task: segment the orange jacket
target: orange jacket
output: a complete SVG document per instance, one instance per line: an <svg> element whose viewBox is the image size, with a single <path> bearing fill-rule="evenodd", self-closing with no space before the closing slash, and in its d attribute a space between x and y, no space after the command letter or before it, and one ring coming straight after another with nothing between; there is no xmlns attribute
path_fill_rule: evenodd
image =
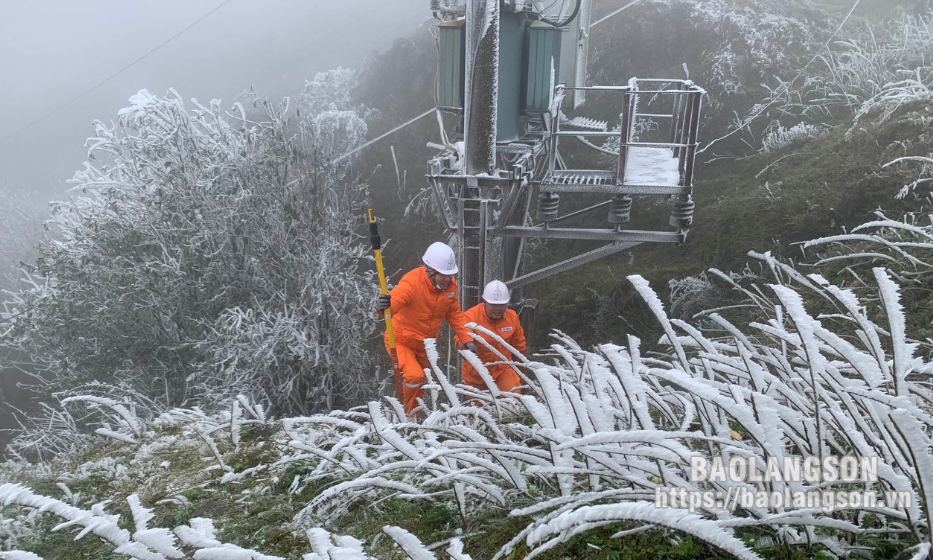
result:
<svg viewBox="0 0 933 560"><path fill-rule="evenodd" d="M464 326L468 321L460 307L457 295L458 291L456 280L452 278L447 290L439 292L430 280L424 267L419 267L405 274L395 288L391 290L391 311L396 342L412 348L423 349L423 339L428 338L437 338L442 321L446 319L458 336L465 337L468 331Z"/></svg>
<svg viewBox="0 0 933 560"><path fill-rule="evenodd" d="M526 340L517 313L507 308L501 320L493 321L486 314L483 302L464 312L468 320L495 333L510 345L524 355L526 348ZM471 365L463 360L462 376L465 382L479 386L483 386L482 380ZM502 361L499 357L480 343L476 343L478 357L485 364ZM474 337L480 336L509 360L513 359L510 352L499 342L491 339L488 335L482 334L476 331L469 330ZM493 379L498 379L503 372L512 369L507 365L500 364L487 367ZM471 337L464 337L458 333L457 340L462 343L472 341Z"/></svg>

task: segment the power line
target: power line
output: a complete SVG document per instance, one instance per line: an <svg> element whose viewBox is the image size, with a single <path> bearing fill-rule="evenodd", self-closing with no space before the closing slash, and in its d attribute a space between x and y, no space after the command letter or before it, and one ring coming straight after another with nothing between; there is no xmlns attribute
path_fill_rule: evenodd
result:
<svg viewBox="0 0 933 560"><path fill-rule="evenodd" d="M637 3L641 0L635 0L630 3L615 11L600 19L595 22L590 24L591 28L614 16L619 13Z"/></svg>
<svg viewBox="0 0 933 560"><path fill-rule="evenodd" d="M340 161L353 154L386 137L400 130L437 111L437 108L433 108L420 115L400 125L372 140L345 154L335 159L333 163Z"/></svg>
<svg viewBox="0 0 933 560"><path fill-rule="evenodd" d="M220 9L233 0L225 0L219 5L184 28L160 44L143 55L112 74L84 92L17 130L0 140L0 144L4 143L22 132L44 120L50 116L90 93L112 79L148 57Z"/></svg>

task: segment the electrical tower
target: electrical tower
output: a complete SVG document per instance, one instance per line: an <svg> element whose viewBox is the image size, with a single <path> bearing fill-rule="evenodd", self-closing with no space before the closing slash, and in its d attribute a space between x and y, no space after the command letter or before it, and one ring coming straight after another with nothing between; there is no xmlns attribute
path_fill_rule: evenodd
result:
<svg viewBox="0 0 933 560"><path fill-rule="evenodd" d="M633 79L623 86L589 86L585 84L591 0L570 0L554 12L541 11L541 3L518 0L431 0L431 10L439 22L437 35L439 60L436 96L439 109L459 115L461 136L447 140L443 151L428 162L428 178L443 225L455 236L461 274L461 304L465 310L479 302L484 283L498 278L514 289L646 242L683 243L693 218L692 184L701 101L705 92L690 81L670 79ZM603 246L537 270L527 271L521 266L526 238L602 241ZM636 200L649 195L671 199L670 219L655 230L626 229ZM569 168L561 155L562 139L573 140L593 154L585 168ZM578 116L568 117L587 100L599 95L606 119ZM562 197L602 200L562 215L560 209ZM533 320L534 301L522 311Z"/></svg>

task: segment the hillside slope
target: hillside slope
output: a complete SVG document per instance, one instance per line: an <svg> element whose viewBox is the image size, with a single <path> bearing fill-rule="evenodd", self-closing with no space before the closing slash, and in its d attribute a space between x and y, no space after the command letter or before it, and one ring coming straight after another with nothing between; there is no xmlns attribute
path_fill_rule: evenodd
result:
<svg viewBox="0 0 933 560"><path fill-rule="evenodd" d="M768 113L755 121L752 135L736 135L700 156L695 175L697 209L694 228L683 247L645 245L530 286L522 295L540 299L537 336L541 344L555 327L587 343L603 340L622 341L626 333L655 336L653 323L639 316L623 279L626 274L639 273L657 282L697 275L709 267L742 271L749 249L798 258L795 242L843 231L868 219L880 207L896 214L908 206L894 200L894 194L912 179L910 166L882 169L883 164L903 155L927 155L932 143L923 135L925 107L910 107L878 127L863 119L862 131L845 140L854 109L843 107L819 118L831 130L813 142L755 155L745 141L755 143L776 124ZM701 143L708 143L728 130L736 116L745 114L768 93L761 83L773 83L776 75L788 79L804 69L822 70L827 61L814 59L810 49L821 50L853 4L837 0L804 3L782 0L761 3L727 0L709 3L705 10L689 0L641 3L600 24L592 30L591 82L618 85L633 77L682 77L685 65L693 79L711 92L705 104ZM402 215L409 202L426 186L422 177L425 162L435 153L424 145L439 136L437 121L428 117L373 146L356 166L370 182L370 200L385 221L383 233L394 241L385 252L389 272L416 267L426 238L441 239L447 237L431 210ZM381 133L430 107L436 61L435 44L426 28L381 55L372 57L362 74L356 100L379 109L384 118L373 126L372 134ZM913 9L911 1L861 1L836 39L870 37L864 27ZM535 265L551 264L594 245L550 242L529 250ZM661 204L636 201L634 228L640 224L665 225L667 209ZM612 104L593 97L581 110L582 115L613 114ZM627 3L610 2L600 6L596 20ZM721 62L721 52L736 52L733 62ZM571 142L564 157L575 158ZM445 123L449 131L456 125L449 116Z"/></svg>
<svg viewBox="0 0 933 560"><path fill-rule="evenodd" d="M5 549L28 550L44 560L114 559L373 560L413 560L630 559L634 558L780 560L839 557L858 552L873 558L928 558L930 533L923 481L933 472L923 431L932 424L933 397L924 387L933 368L916 350L933 345L906 341L904 325L912 311L902 309L902 289L895 272L876 268L877 289L865 295L883 299L886 313L866 313L864 298L826 282L761 285L762 323L721 323L732 334L710 339L688 323L669 319L648 283L638 275L627 278L670 341L663 353L648 353L636 339L586 350L567 337L558 341L551 355L514 364L527 372L528 394L499 395L452 384L443 373L429 344L433 370L420 422L411 422L394 399L311 417L268 419L260 406L241 396L215 415L192 409L155 410L130 398L118 401L90 393L62 401L63 418L80 418L101 437L92 446L37 465L6 464L0 472L0 543ZM754 457L811 456L814 450L879 458L878 479L859 482L844 477L779 481L738 475L727 480L693 478L693 458ZM712 500L690 507L657 501L668 492L700 489L710 494L780 495L782 485L795 499L780 506ZM876 496L893 487L904 499L876 508L864 502L838 502L840 495ZM806 300L820 296L840 307L835 316L817 316ZM63 425L31 434L38 438L76 437L79 430ZM35 560L35 556L0 553L0 558ZM913 232L933 239L933 225Z"/></svg>
<svg viewBox="0 0 933 560"><path fill-rule="evenodd" d="M872 219L879 208L894 217L905 211L921 211L928 202L912 195L902 201L894 198L903 186L914 181L919 165L904 162L884 169L884 165L903 156L926 156L933 152L933 137L927 124L933 119L933 103L920 102L900 109L891 119L877 126L866 122L846 140L847 125L841 125L812 140L747 158L712 161L698 165L695 184L696 214L687 242L680 246L643 244L629 253L610 257L533 285L527 294L541 300L537 331L542 334L556 328L575 336L580 342L623 341L629 332L651 340L659 334L635 300L624 279L629 274L641 274L658 286L674 279L698 275L710 268L740 272L746 267L748 251L769 252L778 257L800 260L804 257L796 243L842 233ZM647 208L645 222L666 223L667 207ZM568 248L553 245L552 260L571 254ZM614 319L607 323L593 318Z"/></svg>

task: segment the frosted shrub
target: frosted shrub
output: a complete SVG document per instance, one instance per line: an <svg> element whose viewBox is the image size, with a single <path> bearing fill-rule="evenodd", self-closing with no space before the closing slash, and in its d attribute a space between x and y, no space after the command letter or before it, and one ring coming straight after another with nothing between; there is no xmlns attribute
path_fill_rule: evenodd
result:
<svg viewBox="0 0 933 560"><path fill-rule="evenodd" d="M306 82L302 92L297 98L298 103L302 110L312 115L319 115L333 110L346 111L354 109L351 97L352 91L358 85L359 81L354 70L340 67L329 71L316 74L313 79Z"/></svg>
<svg viewBox="0 0 933 560"><path fill-rule="evenodd" d="M862 32L850 32L845 19L838 29L840 40L835 35L827 38L825 44L810 40L804 43L807 48L806 63L801 60L793 68L782 68L764 64L772 74L762 77L765 82L777 81L774 86L763 85L768 91L767 96L754 105L745 116L736 117L733 129L727 134L709 143L705 149L741 131L752 131L752 124L761 117L782 118L788 115L813 123L831 123L852 119L847 132L847 139L858 129L861 121L871 115L877 125L888 120L899 107L911 102L933 98L930 87L933 81L933 18L929 14L922 17L905 15L893 20L884 20ZM734 58L727 50L719 55L725 59ZM781 146L780 137L791 131L779 131L776 139ZM775 146L766 146L761 151L772 151ZM797 132L809 134L815 130Z"/></svg>
<svg viewBox="0 0 933 560"><path fill-rule="evenodd" d="M824 132L823 128L806 122L802 122L789 128L786 128L778 123L768 131L762 141L761 151L766 153L796 144L799 144L818 137Z"/></svg>
<svg viewBox="0 0 933 560"><path fill-rule="evenodd" d="M750 80L769 78L772 72L789 69L801 46L805 50L816 44L815 36L818 32L806 18L813 15L810 7L804 3L791 0L773 0L765 2L750 2L742 0L678 0L692 6L690 19L696 27L713 31L724 40L723 48L711 54L710 81L708 85L726 95L747 94L748 83L759 83Z"/></svg>
<svg viewBox="0 0 933 560"><path fill-rule="evenodd" d="M369 379L374 360L361 346L377 326L370 313L374 281L357 228L360 187L347 175L350 158L335 166L331 161L361 143L368 128L357 112L330 104L321 111L306 108L295 118L287 100L281 107L256 97L262 118L249 118L238 103L228 115L216 101L189 109L172 89L162 98L141 90L112 126L96 121L94 135L88 142L88 161L72 180L71 200L54 204L51 223L57 239L43 243L31 287L16 294L5 308L0 334L5 343L44 364L53 374L52 389L70 388L91 380L126 383L171 407L193 397L205 405L242 393L253 394L282 412L303 413L361 402L378 389Z"/></svg>
<svg viewBox="0 0 933 560"><path fill-rule="evenodd" d="M43 402L38 412L21 419L19 429L7 448L8 454L22 462L47 461L59 456L74 453L91 445L93 441L88 435L94 434L124 442L135 443L145 425L159 414L162 410L158 404L127 385L117 386L99 383L93 383L53 395L55 406Z"/></svg>
<svg viewBox="0 0 933 560"><path fill-rule="evenodd" d="M697 311L712 308L719 304L725 296L722 292L703 272L701 274L680 279L670 279L668 285L670 294L671 312L679 315L688 317Z"/></svg>
<svg viewBox="0 0 933 560"><path fill-rule="evenodd" d="M90 446L93 442L89 440L84 430L80 429L75 419L68 411L57 406L53 407L46 403L41 403L39 411L20 421L18 431L7 446L6 451L11 458L22 462L47 461L59 456L77 452Z"/></svg>

